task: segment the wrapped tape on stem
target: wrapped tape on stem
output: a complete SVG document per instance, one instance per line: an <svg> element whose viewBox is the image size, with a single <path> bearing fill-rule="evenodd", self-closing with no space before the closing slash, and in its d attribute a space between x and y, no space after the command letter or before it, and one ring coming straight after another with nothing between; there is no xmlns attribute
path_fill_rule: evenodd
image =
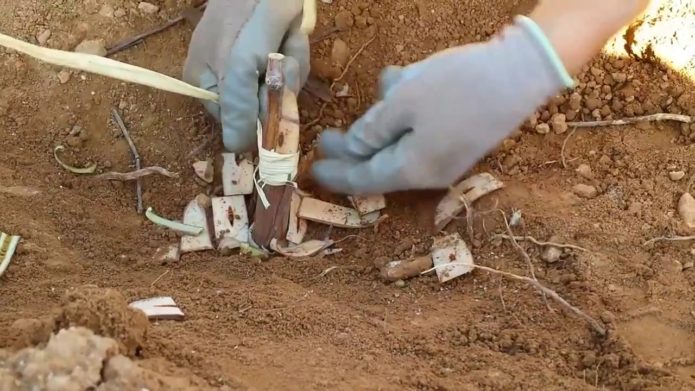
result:
<svg viewBox="0 0 695 391"><path fill-rule="evenodd" d="M260 199L263 205L266 209L271 205L263 189L266 185L275 186L291 185L296 187L294 180L296 178L300 154L299 153L289 154L282 154L262 148L262 126L259 119L257 122L257 130L259 157L259 163L256 172L255 185Z"/></svg>

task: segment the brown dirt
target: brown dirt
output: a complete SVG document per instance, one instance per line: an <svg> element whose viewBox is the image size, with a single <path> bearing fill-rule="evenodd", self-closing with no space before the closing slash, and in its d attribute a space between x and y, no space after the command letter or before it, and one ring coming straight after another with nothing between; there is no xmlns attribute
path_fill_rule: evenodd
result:
<svg viewBox="0 0 695 391"><path fill-rule="evenodd" d="M660 235L694 234L683 226L675 207L695 169L695 127L665 123L576 131L565 144L566 168L557 162L569 133L540 135L533 129L559 112L576 119L614 118L662 111L695 114L692 67L686 64L669 70L664 47L677 42L687 51L687 39L668 40L659 25L678 18L693 18L692 2L669 2L617 40L579 76L580 87L554 100L476 169L493 172L507 183L507 189L474 205L479 212L498 207L521 210L524 218L517 232L546 240L554 235L592 250L588 253L565 252L558 263L545 264L539 249L525 242L541 281L575 305L609 325L610 336L600 339L583 323L552 304L552 312L532 288L478 271L441 287L433 276L410 280L401 288L381 282L373 262L379 258L398 259L425 253L432 238L424 227L436 198L430 193L389 196L388 219L374 231L358 231L359 239L346 241L340 254L298 262L277 258L261 263L243 256L208 253L188 255L178 264L163 265L153 260L154 251L175 241L176 237L152 226L134 212L134 188L129 184L99 182L65 172L52 159L53 146L71 143L64 158L74 164L96 162L103 171L131 168L127 144L109 118L111 107L119 107L146 163L182 173L179 179L151 177L144 180L145 204L168 216L180 216L186 204L200 192L189 164L220 151L220 143L188 155L217 131L194 100L77 72L63 85L58 78L59 69L0 49L0 186L32 186L42 193L27 197L1 193L2 231L23 235L18 254L0 284L0 330L24 329L27 333L0 333L0 347L43 346L54 326L45 317L74 305L94 332L117 338L134 361L122 361L124 368L147 371L178 388L277 389L695 389L695 362L693 290L695 270L689 242L641 246L645 240ZM377 37L352 66L345 79L354 95L327 106L318 125L302 133L306 152L323 126L348 125L373 102L379 70L386 64L407 64L446 47L486 39L516 13L530 10L534 1L502 0L388 0L380 1L336 0L330 5L322 3L318 33L332 27L338 12L342 23L353 19L353 26L314 45L315 72L325 77L338 72L330 66L334 38L341 38L353 54L376 32ZM109 44L177 15L188 1L155 1L163 8L160 15L142 17L134 0L53 1L23 0L0 3L0 30L29 41L50 28L49 47L71 49L84 39L104 38ZM116 57L121 60L179 77L191 29L183 23ZM155 322L146 330L129 316L111 318L98 311L111 309L122 315L123 303L113 292L83 291L66 304L63 297L75 288L93 285L114 289L129 300L159 295L172 296L188 316L184 322ZM502 228L494 214L478 213L472 252L480 264L525 275L527 266L509 244L487 239ZM303 93L300 100L304 124L318 117L321 102ZM597 187L596 198L578 198L571 189L579 183ZM582 163L590 166L594 177L586 179L574 171ZM122 17L102 16L102 6L109 5ZM669 171L685 171L685 180L671 181ZM69 134L76 124L86 133L77 140ZM328 229L313 224L312 235L324 235ZM17 353L0 351L0 365ZM466 234L465 223L449 228ZM115 375L116 380L127 382L127 375ZM322 270L339 266L321 278ZM335 238L349 233L334 229ZM626 47L640 58L627 57Z"/></svg>

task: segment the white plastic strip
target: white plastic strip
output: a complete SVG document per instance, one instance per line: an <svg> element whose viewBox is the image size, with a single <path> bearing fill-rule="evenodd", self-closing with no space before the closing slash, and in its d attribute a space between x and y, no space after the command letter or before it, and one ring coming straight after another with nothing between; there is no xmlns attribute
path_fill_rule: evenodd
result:
<svg viewBox="0 0 695 391"><path fill-rule="evenodd" d="M124 81L138 84L191 97L217 102L219 98L218 94L193 86L182 81L147 69L95 55L57 50L34 45L0 33L0 45L23 53L42 61L55 65L81 70Z"/></svg>

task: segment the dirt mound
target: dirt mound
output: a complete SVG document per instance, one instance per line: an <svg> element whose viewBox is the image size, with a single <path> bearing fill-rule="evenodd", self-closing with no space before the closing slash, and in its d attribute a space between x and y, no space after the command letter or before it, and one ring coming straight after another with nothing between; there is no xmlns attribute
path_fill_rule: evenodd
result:
<svg viewBox="0 0 695 391"><path fill-rule="evenodd" d="M122 294L112 289L102 289L94 287L83 287L72 290L65 294L59 307L51 317L38 319L21 319L14 322L10 330L10 345L16 348L31 346L48 341L52 332L73 327L84 327L101 336L113 338L118 343L118 351L122 354L129 356L136 356L144 345L149 325L149 321L142 312L130 308Z"/></svg>
<svg viewBox="0 0 695 391"><path fill-rule="evenodd" d="M27 348L12 355L0 351L0 389L7 391L32 389L49 390L92 390L105 391L128 390L203 390L190 380L168 377L140 367L128 358L118 354L120 344L112 339L95 335L91 330L84 328L68 328L52 336L44 348Z"/></svg>

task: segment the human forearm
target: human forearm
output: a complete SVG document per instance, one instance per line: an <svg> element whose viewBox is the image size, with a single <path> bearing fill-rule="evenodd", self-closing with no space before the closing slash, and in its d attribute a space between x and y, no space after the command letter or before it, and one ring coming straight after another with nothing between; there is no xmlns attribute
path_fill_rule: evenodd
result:
<svg viewBox="0 0 695 391"><path fill-rule="evenodd" d="M641 14L647 7L652 0L569 0L565 1L549 0L543 0L530 16L543 31L554 48L568 72L573 75L578 73L584 65L596 55L610 37Z"/></svg>

